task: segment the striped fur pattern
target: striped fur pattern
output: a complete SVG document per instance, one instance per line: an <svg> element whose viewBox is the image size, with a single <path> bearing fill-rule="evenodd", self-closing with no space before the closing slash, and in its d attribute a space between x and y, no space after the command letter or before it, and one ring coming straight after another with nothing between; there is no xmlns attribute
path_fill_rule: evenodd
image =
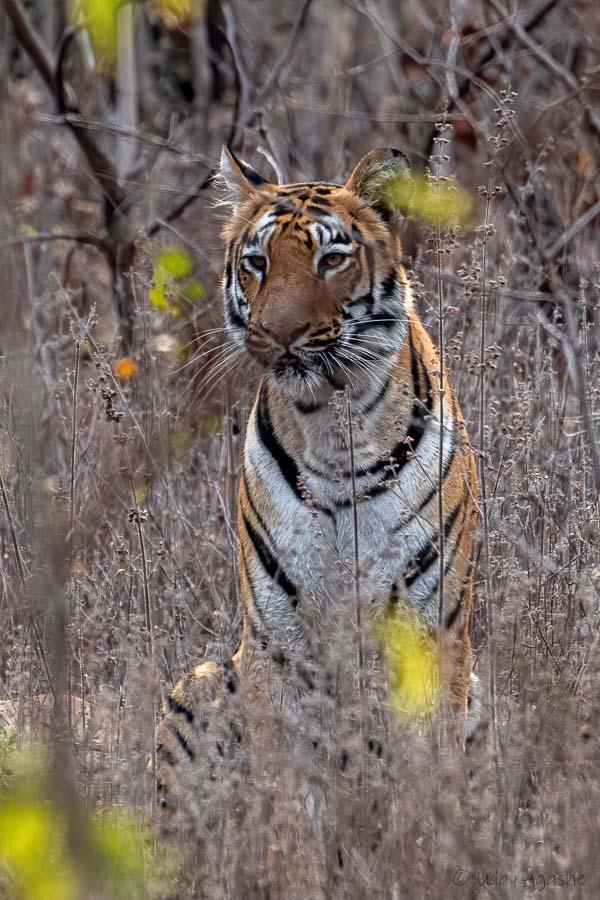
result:
<svg viewBox="0 0 600 900"><path fill-rule="evenodd" d="M403 601L417 608L433 631L441 625L452 658L451 691L457 710L466 711L472 662L469 635L473 606L473 579L477 518L477 473L458 403L431 340L417 316L401 257L401 248L381 190L387 178L406 175L407 161L397 150L376 150L361 160L346 185L307 183L278 186L267 183L255 172L224 149L221 170L232 213L225 231L226 249L224 287L225 319L233 342L265 366L247 431L238 499L239 565L244 611L243 641L227 671L209 662L181 682L171 696L158 748L158 782L174 784L176 764L187 765L203 752L202 702L222 710L231 693L225 686L232 675L259 690L264 673L275 665L292 667L307 690L314 684L308 663L315 660L315 637L328 617L354 615L357 578L362 606L375 611Z"/></svg>

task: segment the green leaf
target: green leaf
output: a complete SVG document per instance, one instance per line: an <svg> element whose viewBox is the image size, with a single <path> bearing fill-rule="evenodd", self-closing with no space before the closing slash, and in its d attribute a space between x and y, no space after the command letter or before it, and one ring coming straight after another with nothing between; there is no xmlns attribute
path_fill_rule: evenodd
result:
<svg viewBox="0 0 600 900"><path fill-rule="evenodd" d="M384 180L379 189L379 202L391 212L399 212L423 221L447 227L455 227L465 223L473 206L471 198L467 192L451 181L436 180L420 175L397 173Z"/></svg>
<svg viewBox="0 0 600 900"><path fill-rule="evenodd" d="M6 868L14 884L16 896L21 896L30 900L43 900L50 897L59 897L69 900L78 896L78 881L74 869L68 865L65 859L64 832L64 817L47 803L34 797L16 795L0 806L0 867Z"/></svg>
<svg viewBox="0 0 600 900"><path fill-rule="evenodd" d="M409 720L419 720L431 716L437 708L440 688L440 665L436 640L430 628L415 610L401 604L387 612L375 628L390 681L392 705L397 714Z"/></svg>
<svg viewBox="0 0 600 900"><path fill-rule="evenodd" d="M155 256L153 270L153 286L149 293L150 302L157 308L174 316L181 314L181 308L173 300L174 296L180 295L190 302L199 302L204 293L204 289L200 282L188 281L189 277L193 270L193 262L190 255L176 248L171 247L164 250Z"/></svg>
<svg viewBox="0 0 600 900"><path fill-rule="evenodd" d="M103 66L110 68L115 65L117 54L119 0L80 0L79 4L72 1L73 17L76 24L82 25L87 32L96 60ZM74 14L79 11L79 15Z"/></svg>
<svg viewBox="0 0 600 900"><path fill-rule="evenodd" d="M212 433L219 432L222 428L222 417L216 413L207 417L202 423L200 430L201 436L207 436Z"/></svg>
<svg viewBox="0 0 600 900"><path fill-rule="evenodd" d="M183 288L182 294L187 301L192 304L196 304L203 300L206 294L206 291L202 283L197 281L192 281Z"/></svg>
<svg viewBox="0 0 600 900"><path fill-rule="evenodd" d="M160 272L165 280L185 277L191 273L193 268L192 260L188 254L175 248L169 248L160 254L155 261L155 278Z"/></svg>
<svg viewBox="0 0 600 900"><path fill-rule="evenodd" d="M150 301L156 308L167 311L169 307L169 303L165 295L164 284L155 286L157 287L150 289L149 296Z"/></svg>
<svg viewBox="0 0 600 900"><path fill-rule="evenodd" d="M92 860L87 873L80 868L86 860L72 858L67 837L67 812L54 793L49 776L48 759L38 746L34 745L26 753L11 752L1 763L9 774L6 780L0 779L0 896L26 900L76 900L84 895L82 881L90 879L94 886L93 896L127 900L148 900L162 896L173 869L174 857L166 854L160 845L153 852L150 834L138 826L120 809L111 808L104 813L81 823L87 832Z"/></svg>
<svg viewBox="0 0 600 900"><path fill-rule="evenodd" d="M187 452L190 448L192 443L192 437L187 431L172 431L169 436L169 445L176 458L180 459L184 457Z"/></svg>

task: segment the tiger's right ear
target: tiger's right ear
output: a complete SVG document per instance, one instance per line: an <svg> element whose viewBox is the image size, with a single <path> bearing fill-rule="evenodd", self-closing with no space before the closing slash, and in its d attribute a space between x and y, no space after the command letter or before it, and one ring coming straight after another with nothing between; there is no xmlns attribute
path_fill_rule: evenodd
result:
<svg viewBox="0 0 600 900"><path fill-rule="evenodd" d="M223 145L221 154L218 178L223 194L222 203L236 204L257 194L257 189L270 183L244 161L237 159L233 153L227 146Z"/></svg>
<svg viewBox="0 0 600 900"><path fill-rule="evenodd" d="M371 206L387 220L402 215L413 192L410 163L402 151L390 148L380 148L368 152L357 164L345 186Z"/></svg>

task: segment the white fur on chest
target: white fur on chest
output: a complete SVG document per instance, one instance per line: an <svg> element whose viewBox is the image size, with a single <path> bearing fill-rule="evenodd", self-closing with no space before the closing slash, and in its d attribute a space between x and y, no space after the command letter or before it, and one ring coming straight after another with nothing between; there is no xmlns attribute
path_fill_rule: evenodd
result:
<svg viewBox="0 0 600 900"><path fill-rule="evenodd" d="M398 474L391 477L385 491L369 499L359 500L365 490L381 480L382 472L357 478L356 527L352 501L352 482L348 475L350 455L344 433L323 416L320 421L314 421L313 439L302 455L309 467L300 467L304 497L300 500L282 475L277 462L258 439L254 420L250 421L246 444L245 464L248 470L253 470L260 484L261 495L268 499L270 536L275 546L277 558L301 596L321 609L353 595L355 587L355 538L358 546L359 581L362 598L366 602L388 597L392 586L410 562L435 535L435 523L416 513L420 499L431 487L439 451L439 425L435 418L430 421L414 458L409 459ZM427 597L438 575L438 565L434 565L415 587L417 599ZM357 431L358 445L368 453L368 440ZM323 477L311 470L312 465L329 474ZM448 439L443 449L444 459L451 450ZM446 420L445 429L452 424Z"/></svg>

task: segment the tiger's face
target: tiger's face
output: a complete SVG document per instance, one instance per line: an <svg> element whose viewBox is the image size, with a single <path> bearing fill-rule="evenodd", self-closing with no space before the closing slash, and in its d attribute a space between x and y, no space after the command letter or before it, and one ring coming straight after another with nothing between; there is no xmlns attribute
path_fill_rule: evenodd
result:
<svg viewBox="0 0 600 900"><path fill-rule="evenodd" d="M233 217L225 229L226 249L224 285L225 319L232 338L269 370L269 375L281 388L301 400L322 400L333 390L349 384L354 388L381 370L402 341L410 309L410 294L400 259L400 246L386 207L383 187L388 179L407 175L406 159L396 150L375 150L365 156L344 186L316 182L274 186L224 148L221 163L221 175L233 207Z"/></svg>

